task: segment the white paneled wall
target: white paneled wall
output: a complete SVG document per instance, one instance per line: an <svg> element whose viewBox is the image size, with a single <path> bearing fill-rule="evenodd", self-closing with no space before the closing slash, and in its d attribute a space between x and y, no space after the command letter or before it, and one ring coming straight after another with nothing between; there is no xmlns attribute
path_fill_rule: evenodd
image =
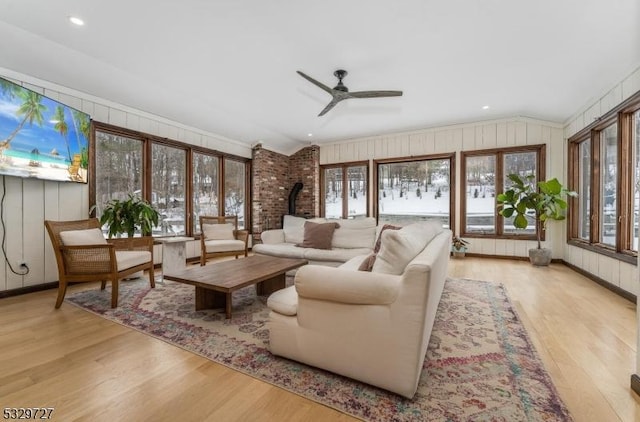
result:
<svg viewBox="0 0 640 422"><path fill-rule="evenodd" d="M432 128L413 132L363 138L323 145L320 149L320 164L327 164L365 160L370 160L370 176L373 181L373 160L378 159L406 157L456 152L456 182L455 193L456 199L455 226L458 233L460 226L460 201L461 159L460 152L513 146L547 144L546 159L547 177L556 177L563 182L565 178L564 163L566 159L562 125L526 118L512 118ZM536 246L536 242L514 240L478 239L471 239L470 252L491 255L528 257L528 249ZM554 258L563 258L564 228L562 223L549 223L546 245L554 250ZM373 200L373 183L371 183L368 199Z"/></svg>
<svg viewBox="0 0 640 422"><path fill-rule="evenodd" d="M638 280L639 275L637 265L630 264L570 245L564 244L565 259L570 263L600 278L637 296L640 294L640 284ZM595 120L640 90L640 68L638 68L595 101L587 105L573 116L567 123L564 130L565 145L567 139L589 125ZM564 160L565 168L563 172L567 173L566 160Z"/></svg>
<svg viewBox="0 0 640 422"><path fill-rule="evenodd" d="M18 272L20 263L26 262L31 270L25 277L13 274L4 260L0 258L0 291L15 289L58 280L55 257L43 223L45 219L69 220L88 218L88 185L83 184L46 181L6 176L0 176L4 181L7 190L3 209L6 226L6 249L9 262ZM0 67L0 75L39 93L90 114L93 120L176 140L244 157L251 157L251 149L244 144L179 124L145 112L136 110L66 88L57 86ZM188 256L198 256L200 248L196 241L186 246ZM161 250L159 246L155 250L157 262L161 257Z"/></svg>

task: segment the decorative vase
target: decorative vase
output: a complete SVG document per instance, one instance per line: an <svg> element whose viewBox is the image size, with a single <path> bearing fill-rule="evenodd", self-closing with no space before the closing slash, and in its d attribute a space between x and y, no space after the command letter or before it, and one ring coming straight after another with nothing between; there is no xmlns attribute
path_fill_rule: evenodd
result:
<svg viewBox="0 0 640 422"><path fill-rule="evenodd" d="M531 264L535 266L547 266L550 264L552 256L552 250L544 248L537 249L539 248L529 249L529 256Z"/></svg>

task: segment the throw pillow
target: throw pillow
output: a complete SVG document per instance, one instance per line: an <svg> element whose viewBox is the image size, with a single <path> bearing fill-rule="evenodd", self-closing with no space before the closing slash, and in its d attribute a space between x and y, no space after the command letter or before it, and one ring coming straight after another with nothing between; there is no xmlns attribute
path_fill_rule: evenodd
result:
<svg viewBox="0 0 640 422"><path fill-rule="evenodd" d="M94 229L77 230L73 230L60 232L60 238L63 245L68 246L95 245L96 244L106 244L107 242L102 232L99 228L92 228Z"/></svg>
<svg viewBox="0 0 640 422"><path fill-rule="evenodd" d="M235 240L234 231L234 225L227 223L225 224L203 224L202 230L206 240Z"/></svg>
<svg viewBox="0 0 640 422"><path fill-rule="evenodd" d="M442 229L441 224L414 223L404 227L399 230L387 230L382 235L382 240L380 249L373 267L372 272L400 275L404 272L405 268L425 247Z"/></svg>
<svg viewBox="0 0 640 422"><path fill-rule="evenodd" d="M338 223L315 223L307 221L304 225L304 231L303 242L295 245L299 247L321 249L331 249L331 243L334 231L339 227Z"/></svg>
<svg viewBox="0 0 640 422"><path fill-rule="evenodd" d="M376 254L379 252L382 240L382 234L383 234L385 230L399 230L403 227L399 226L395 226L390 224L384 224L381 229L378 237L374 246L373 253Z"/></svg>
<svg viewBox="0 0 640 422"><path fill-rule="evenodd" d="M358 269L358 271L364 271L371 272L377 256L375 253L372 253L363 260Z"/></svg>

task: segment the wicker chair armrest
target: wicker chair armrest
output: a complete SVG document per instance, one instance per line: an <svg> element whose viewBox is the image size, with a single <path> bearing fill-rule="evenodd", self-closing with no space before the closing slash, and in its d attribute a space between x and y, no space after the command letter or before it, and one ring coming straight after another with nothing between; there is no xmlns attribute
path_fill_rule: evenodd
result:
<svg viewBox="0 0 640 422"><path fill-rule="evenodd" d="M98 244L94 245L60 246L60 252L65 269L66 274L85 274L108 273L118 270L115 257L115 249L113 245L107 244Z"/></svg>
<svg viewBox="0 0 640 422"><path fill-rule="evenodd" d="M248 243L249 234L248 230L234 230L234 234L237 240L240 240L244 241L246 247Z"/></svg>

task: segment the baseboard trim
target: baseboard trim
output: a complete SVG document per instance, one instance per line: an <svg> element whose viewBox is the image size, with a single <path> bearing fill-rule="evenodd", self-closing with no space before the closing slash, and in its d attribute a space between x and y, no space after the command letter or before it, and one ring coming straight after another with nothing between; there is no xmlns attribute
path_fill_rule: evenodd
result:
<svg viewBox="0 0 640 422"><path fill-rule="evenodd" d="M23 294L32 293L45 290L56 289L58 286L58 281L50 282L31 286L13 289L4 291L0 291L0 299L3 298L21 295Z"/></svg>
<svg viewBox="0 0 640 422"><path fill-rule="evenodd" d="M515 260L527 261L530 259L527 257L514 256L498 255L492 255L475 253L471 253L467 252L465 255L469 257L486 258L504 259Z"/></svg>
<svg viewBox="0 0 640 422"><path fill-rule="evenodd" d="M632 374L631 377L630 384L631 388L636 394L640 395L640 376L636 374Z"/></svg>
<svg viewBox="0 0 640 422"><path fill-rule="evenodd" d="M637 300L637 296L617 286L586 271L581 268L562 260L562 263L573 270L588 278L604 287L622 297L635 304Z"/></svg>

